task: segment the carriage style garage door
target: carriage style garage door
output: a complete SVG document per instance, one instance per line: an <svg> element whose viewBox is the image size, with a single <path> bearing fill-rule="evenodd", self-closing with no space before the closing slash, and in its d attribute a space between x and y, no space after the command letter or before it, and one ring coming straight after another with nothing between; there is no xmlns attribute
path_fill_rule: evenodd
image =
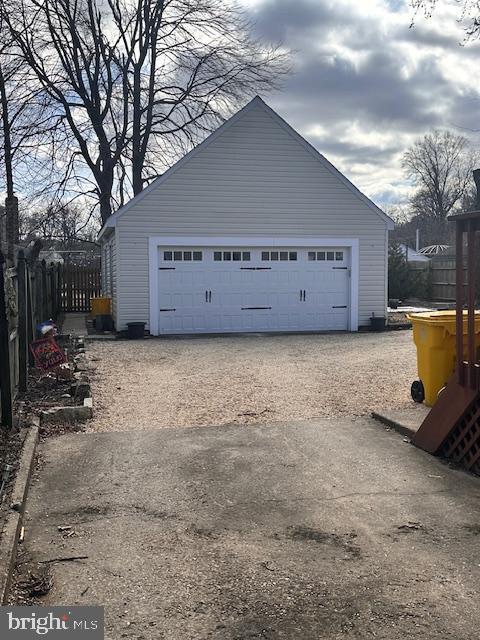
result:
<svg viewBox="0 0 480 640"><path fill-rule="evenodd" d="M203 247L159 246L158 251L158 305L159 313L158 328L160 334L272 331L301 331L348 330L350 313L350 249L346 247L236 247Z"/></svg>

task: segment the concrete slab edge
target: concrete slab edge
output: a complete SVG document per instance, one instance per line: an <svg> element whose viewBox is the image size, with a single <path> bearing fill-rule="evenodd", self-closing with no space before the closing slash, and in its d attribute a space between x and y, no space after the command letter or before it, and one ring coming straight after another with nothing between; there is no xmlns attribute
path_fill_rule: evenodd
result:
<svg viewBox="0 0 480 640"><path fill-rule="evenodd" d="M18 543L23 521L25 506L35 459L35 455L39 438L39 432L38 421L34 420L28 430L20 457L19 463L11 498L12 507L7 516L6 522L3 530L0 548L0 604L4 605L7 601L13 572L15 566Z"/></svg>
<svg viewBox="0 0 480 640"><path fill-rule="evenodd" d="M372 418L385 425L393 429L402 435L407 437L412 440L415 435L416 431L409 427L393 419L376 412L371 413Z"/></svg>

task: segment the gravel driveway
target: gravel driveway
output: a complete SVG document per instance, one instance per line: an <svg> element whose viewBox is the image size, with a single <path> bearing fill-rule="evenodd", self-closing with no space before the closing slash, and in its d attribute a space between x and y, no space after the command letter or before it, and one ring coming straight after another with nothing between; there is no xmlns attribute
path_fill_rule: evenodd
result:
<svg viewBox="0 0 480 640"><path fill-rule="evenodd" d="M95 431L118 431L172 427L232 424L262 424L280 421L349 415L363 415L382 408L401 408L411 404L409 392L411 382L416 376L416 360L411 330L379 334L291 335L266 336L260 335L209 338L153 339L141 341L91 342L89 346L89 354L96 368L93 378L93 387L96 415L89 428Z"/></svg>

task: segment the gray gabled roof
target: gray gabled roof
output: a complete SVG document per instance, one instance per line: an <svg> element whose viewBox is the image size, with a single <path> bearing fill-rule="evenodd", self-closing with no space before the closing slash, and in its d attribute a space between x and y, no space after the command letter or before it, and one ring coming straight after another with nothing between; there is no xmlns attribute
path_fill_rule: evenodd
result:
<svg viewBox="0 0 480 640"><path fill-rule="evenodd" d="M319 151L297 132L260 97L256 96L246 105L226 121L203 141L184 156L165 172L151 183L110 217L103 226L97 237L101 238L108 229L116 226L116 221L125 213L168 179L202 150L207 147L254 107L259 106L265 110L284 130L298 142L331 173L336 177L355 195L360 199L386 223L389 229L394 229L394 221L364 194L345 176L328 161Z"/></svg>

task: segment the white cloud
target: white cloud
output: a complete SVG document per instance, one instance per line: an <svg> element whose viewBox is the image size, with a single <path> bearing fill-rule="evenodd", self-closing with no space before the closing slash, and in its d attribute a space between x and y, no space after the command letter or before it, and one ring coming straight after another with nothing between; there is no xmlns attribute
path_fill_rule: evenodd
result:
<svg viewBox="0 0 480 640"><path fill-rule="evenodd" d="M416 15L414 28L410 28L413 12L405 0L263 0L242 0L254 19L260 36L282 42L293 50L294 73L282 91L266 98L273 106L362 189L381 204L396 198L404 200L409 190L401 166L401 155L415 139L436 127L458 127L457 132L465 134L468 128L480 128L480 94L476 79L480 44L475 42L461 46L464 39L463 27L458 21L458 3L454 0L439 2L433 18L428 19L422 14ZM476 146L479 138L472 135Z"/></svg>

